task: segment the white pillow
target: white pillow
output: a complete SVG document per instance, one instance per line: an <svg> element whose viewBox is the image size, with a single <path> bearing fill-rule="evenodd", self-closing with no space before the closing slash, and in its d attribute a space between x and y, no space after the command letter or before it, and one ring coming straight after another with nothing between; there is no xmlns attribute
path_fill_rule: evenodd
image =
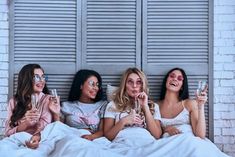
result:
<svg viewBox="0 0 235 157"><path fill-rule="evenodd" d="M106 92L107 100L108 102L112 101L112 97L114 93L114 91L115 91L119 88L117 86L113 86L109 84L107 84Z"/></svg>

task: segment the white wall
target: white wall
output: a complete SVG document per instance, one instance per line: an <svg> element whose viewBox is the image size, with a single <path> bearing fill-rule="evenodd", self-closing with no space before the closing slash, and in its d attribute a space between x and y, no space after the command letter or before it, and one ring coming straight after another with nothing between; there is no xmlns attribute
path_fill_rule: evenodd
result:
<svg viewBox="0 0 235 157"><path fill-rule="evenodd" d="M223 151L232 156L235 157L235 0L214 0L214 103L214 126L215 142L218 147ZM9 50L8 46L9 40L8 12L7 4L7 0L0 0L0 135L3 135L4 120L6 116L6 107L8 91L9 83L8 85L9 54Z"/></svg>
<svg viewBox="0 0 235 157"><path fill-rule="evenodd" d="M235 0L214 0L214 129L215 141L214 141L219 148L228 154L235 157Z"/></svg>
<svg viewBox="0 0 235 157"><path fill-rule="evenodd" d="M4 121L6 117L6 105L8 94L8 81L9 71L8 73L9 65L9 32L8 13L7 0L0 0L0 136L1 136L4 129L3 127L4 125Z"/></svg>

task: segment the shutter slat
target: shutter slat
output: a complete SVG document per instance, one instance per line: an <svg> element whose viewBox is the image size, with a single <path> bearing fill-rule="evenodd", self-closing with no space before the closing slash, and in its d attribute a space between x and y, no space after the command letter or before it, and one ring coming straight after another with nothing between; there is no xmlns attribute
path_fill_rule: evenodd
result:
<svg viewBox="0 0 235 157"><path fill-rule="evenodd" d="M109 1L99 0L93 1L91 0L87 0L84 4L83 10L82 10L86 23L84 23L83 38L83 50L84 54L82 54L83 67L85 68L90 67L98 70L101 69L106 69L106 71L111 71L115 69L120 68L134 66L140 66L140 45L136 43L140 42L140 34L138 35L136 34L141 32L140 29L136 30L139 26L137 22L141 19L140 13L140 2L137 3L137 0L127 0ZM113 66L106 66L111 65Z"/></svg>
<svg viewBox="0 0 235 157"><path fill-rule="evenodd" d="M146 36L143 41L147 48L145 54L147 59L144 65L147 69L149 64L168 63L177 66L188 63L190 68L190 64L204 63L208 63L208 24L209 19L208 14L208 1L190 1L182 0L174 1L152 0L147 0L144 4L147 10L144 16L144 28L146 28Z"/></svg>
<svg viewBox="0 0 235 157"><path fill-rule="evenodd" d="M14 46L15 52L14 61L17 62L27 61L30 62L39 62L49 64L53 62L74 63L76 62L76 1L74 0L48 1L50 0L39 1L35 0L16 0L14 5L14 31L15 35L14 40Z"/></svg>
<svg viewBox="0 0 235 157"><path fill-rule="evenodd" d="M159 99L160 90L164 75L171 69L175 67L179 67L184 69L188 75L188 80L190 97L194 98L198 80L203 79L208 81L209 77L209 37L209 0L173 0L169 1L159 0L148 0L143 2L143 48L143 56L142 60L143 64L143 68L148 77L151 95L155 100ZM207 104L205 111L207 124L209 124L209 109ZM209 127L207 126L207 137L209 133Z"/></svg>

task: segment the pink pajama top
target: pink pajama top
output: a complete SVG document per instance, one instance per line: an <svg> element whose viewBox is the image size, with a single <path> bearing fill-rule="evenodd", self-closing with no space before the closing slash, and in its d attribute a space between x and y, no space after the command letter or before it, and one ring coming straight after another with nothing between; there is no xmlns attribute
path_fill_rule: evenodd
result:
<svg viewBox="0 0 235 157"><path fill-rule="evenodd" d="M34 126L28 128L24 131L31 134L35 134L38 133L43 130L46 125L52 122L52 114L49 109L49 102L50 95L45 94L41 92L39 95L39 99L38 103L37 108L40 114L39 122ZM8 114L6 122L5 135L5 136L9 136L16 133L17 131L17 127L19 126L11 127L10 125L10 121L14 108L16 104L14 98L9 99L9 103L7 109ZM20 125L20 124L25 122L26 119L24 115L22 118L17 121L17 124Z"/></svg>

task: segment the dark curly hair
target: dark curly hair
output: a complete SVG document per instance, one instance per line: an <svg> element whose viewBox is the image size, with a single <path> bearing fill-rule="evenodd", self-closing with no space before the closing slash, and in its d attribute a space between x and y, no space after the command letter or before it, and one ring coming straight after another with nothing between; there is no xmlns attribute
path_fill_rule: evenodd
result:
<svg viewBox="0 0 235 157"><path fill-rule="evenodd" d="M98 79L99 86L99 90L97 94L95 99L93 100L96 102L100 101L103 97L102 83L102 79L99 73L93 70L83 69L81 69L75 74L71 88L69 94L68 101L75 101L79 100L82 93L81 89L80 88L85 82L89 77L94 76Z"/></svg>

